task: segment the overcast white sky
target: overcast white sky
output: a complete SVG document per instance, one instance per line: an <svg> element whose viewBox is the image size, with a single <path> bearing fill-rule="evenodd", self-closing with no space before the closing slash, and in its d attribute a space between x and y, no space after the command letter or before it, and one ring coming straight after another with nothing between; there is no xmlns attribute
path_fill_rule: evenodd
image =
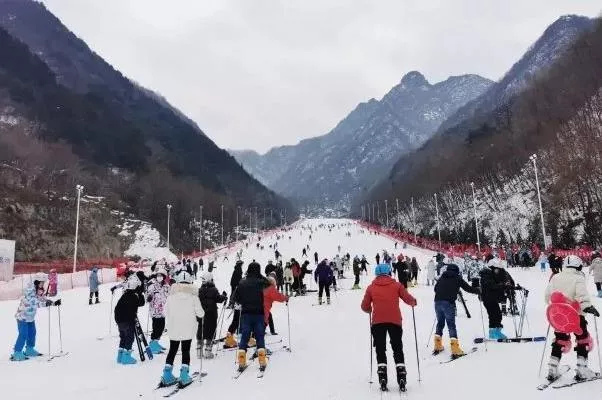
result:
<svg viewBox="0 0 602 400"><path fill-rule="evenodd" d="M418 69L433 83L453 75L474 73L496 80L509 68L554 20L565 14L597 16L602 8L600 0L514 0L494 1L472 0L89 0L43 0L47 7L94 50L128 77L164 95L171 103L197 122L207 135L223 148L266 150L273 146L296 143L301 139L325 134L360 102L381 97L409 71Z"/></svg>

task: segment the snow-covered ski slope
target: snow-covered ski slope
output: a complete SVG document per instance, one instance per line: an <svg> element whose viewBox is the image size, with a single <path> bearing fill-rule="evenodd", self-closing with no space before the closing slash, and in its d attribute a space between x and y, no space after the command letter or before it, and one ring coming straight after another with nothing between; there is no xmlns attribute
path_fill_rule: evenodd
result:
<svg viewBox="0 0 602 400"><path fill-rule="evenodd" d="M358 308L365 290L350 291L353 279L339 280L340 291L333 295L331 306L311 306L317 303L317 294L290 300L291 343L293 352L275 351L269 361L269 366L262 380L255 377L258 366L255 361L239 379L233 380L235 351L220 351L216 359L203 361L203 368L209 375L177 394L174 398L197 399L377 399L381 397L377 382L370 385L369 317ZM16 336L15 312L17 301L0 302L0 342L4 345L0 355L0 398L9 400L38 398L51 399L159 399L168 389L153 391L159 379L165 358L164 354L133 366L116 365L117 338L97 340L108 333L110 294L109 285L101 286L101 304L88 306L88 293L86 288L63 292L62 321L63 347L70 355L47 362L45 357L17 363L8 361ZM537 374L543 343L504 344L497 343L481 344L477 352L447 364L439 364L449 356L449 341L445 332L446 352L436 357L431 356L429 337L434 319L432 287L426 287L423 269L418 287L410 289L419 302L415 310L422 381L418 381L411 308L402 305L405 356L408 370L408 396L418 399L450 398L465 399L507 399L513 397L532 399L598 398L602 389L602 382L591 382L560 390L549 388L543 392L535 390L539 381ZM311 248L308 253L313 266L313 252L317 251L320 257L335 257L339 244L343 253L365 255L372 263L377 252L384 249L413 257L424 267L432 252L414 248L394 250L394 242L385 237L361 233L357 225L314 232L312 241L308 241L308 232L300 230L300 225L341 224L350 222L343 220L307 220L297 224L278 245L285 259L302 260L301 251L308 242ZM544 315L543 292L549 273L511 269L511 273L517 282L530 290L525 336L545 335L547 326ZM461 344L466 352L471 348L473 338L482 335L479 303L474 295L464 294L472 317L468 319L459 305L457 322ZM263 266L274 255L268 244L276 242L273 236L261 238L266 249L259 251L253 242L243 255L246 264L254 258ZM232 249L228 261L218 260L215 278L218 289L229 291L229 280L237 249ZM48 352L48 310L40 309L37 317L38 351ZM277 330L287 345L287 307L277 303L272 310ZM397 398L392 355L389 351L389 391L382 398ZM52 353L58 351L57 309L51 308ZM514 329L511 318L504 317L505 332L511 337ZM561 363L574 365L576 356L571 351ZM590 353L592 369L598 370L597 351ZM140 322L146 326L147 307L139 310ZM369 277L363 276L361 284L363 290L372 278L372 270ZM199 360L193 356L191 371L199 370ZM179 371L180 359L178 355L175 370ZM602 303L595 298L594 303L602 309ZM277 337L267 336L267 342L274 341ZM283 344L274 344L271 350L276 350ZM572 370L563 379L572 379ZM168 338L164 336L161 343L168 344ZM228 318L222 330L230 323ZM138 357L134 343L134 355ZM349 229L351 237L345 235Z"/></svg>

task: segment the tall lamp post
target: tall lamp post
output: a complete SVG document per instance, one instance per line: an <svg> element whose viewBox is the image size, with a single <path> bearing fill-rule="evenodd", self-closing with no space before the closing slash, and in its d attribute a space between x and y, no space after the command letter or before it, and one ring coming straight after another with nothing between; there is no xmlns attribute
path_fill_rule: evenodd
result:
<svg viewBox="0 0 602 400"><path fill-rule="evenodd" d="M480 242L479 231L477 214L476 205L476 197L474 187L474 181L469 184L471 185L473 200L474 217L475 221L475 227L476 231L477 243L479 257L480 257L481 251Z"/></svg>
<svg viewBox="0 0 602 400"><path fill-rule="evenodd" d="M437 194L436 193L434 194L436 209L437 227L439 242L439 248L441 251L441 240L440 227L439 216L438 203Z"/></svg>
<svg viewBox="0 0 602 400"><path fill-rule="evenodd" d="M386 224L386 228L390 227L389 226L388 215L388 201L389 200L385 199L385 208Z"/></svg>
<svg viewBox="0 0 602 400"><path fill-rule="evenodd" d="M225 206L221 205L221 244L223 247L224 243L224 207Z"/></svg>
<svg viewBox="0 0 602 400"><path fill-rule="evenodd" d="M81 194L84 188L84 186L77 184L79 185L76 185L77 196L76 215L76 221L75 240L74 245L73 268L73 273L77 272L76 271L77 256L78 244L79 219L80 206Z"/></svg>
<svg viewBox="0 0 602 400"><path fill-rule="evenodd" d="M396 199L396 209L397 219L398 229L400 233L401 231L401 223L399 211L399 202L397 198Z"/></svg>
<svg viewBox="0 0 602 400"><path fill-rule="evenodd" d="M172 207L172 205L171 204L167 204L168 217L167 220L167 247L169 251L170 249L170 211Z"/></svg>
<svg viewBox="0 0 602 400"><path fill-rule="evenodd" d="M416 245L417 240L416 223L415 214L414 201L412 196L411 200L412 216L413 224L414 238L414 242Z"/></svg>
<svg viewBox="0 0 602 400"><path fill-rule="evenodd" d="M544 244L544 250L548 247L546 236L545 226L543 212L541 197L539 182L538 177L538 170L536 161L538 155L534 154L530 156L530 160L532 161L535 173L537 191L539 206L541 222L542 231Z"/></svg>
<svg viewBox="0 0 602 400"><path fill-rule="evenodd" d="M203 231L202 225L203 223L203 207L201 204L200 209L200 222L199 231L200 235L199 242L200 253L202 253L202 249Z"/></svg>
<svg viewBox="0 0 602 400"><path fill-rule="evenodd" d="M236 209L236 240L238 243L239 239L239 212L240 206L237 206Z"/></svg>

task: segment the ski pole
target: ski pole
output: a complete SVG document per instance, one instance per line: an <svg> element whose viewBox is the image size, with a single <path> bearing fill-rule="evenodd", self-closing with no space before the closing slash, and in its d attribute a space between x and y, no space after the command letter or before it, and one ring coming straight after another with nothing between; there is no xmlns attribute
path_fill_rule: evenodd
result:
<svg viewBox="0 0 602 400"><path fill-rule="evenodd" d="M287 314L288 332L288 346L287 350L288 352L292 352L291 345L291 336L290 317L290 311L289 304L287 301Z"/></svg>
<svg viewBox="0 0 602 400"><path fill-rule="evenodd" d="M61 317L60 306L61 305L57 306L58 316L59 335L60 350L60 354L63 354L62 336Z"/></svg>
<svg viewBox="0 0 602 400"><path fill-rule="evenodd" d="M109 311L109 330L108 335L109 339L111 335L111 331L112 325L111 320L113 308L113 304L114 294L115 293L111 292L111 299Z"/></svg>
<svg viewBox="0 0 602 400"><path fill-rule="evenodd" d="M414 330L415 342L416 356L417 360L418 378L418 382L422 382L421 381L420 362L418 346L417 337L416 325L416 321L414 307L412 307L412 311Z"/></svg>
<svg viewBox="0 0 602 400"><path fill-rule="evenodd" d="M546 333L546 339L544 343L543 349L540 361L540 364L538 372L538 377L542 376L541 375L541 371L543 364L543 362L547 345L547 342L550 330L550 324L548 324L548 327Z"/></svg>
<svg viewBox="0 0 602 400"><path fill-rule="evenodd" d="M488 350L487 337L485 328L483 312L483 304L482 300L479 295L479 301L481 320L482 324L483 338L485 345L485 349L487 353Z"/></svg>
<svg viewBox="0 0 602 400"><path fill-rule="evenodd" d="M435 326L437 321L437 317L435 316L430 333L427 343L426 348L428 349L430 345L431 339L434 332Z"/></svg>
<svg viewBox="0 0 602 400"><path fill-rule="evenodd" d="M46 307L48 308L48 355L50 358L51 354L51 309L50 307Z"/></svg>
<svg viewBox="0 0 602 400"><path fill-rule="evenodd" d="M594 321L594 325L596 336L597 345L597 349L599 364L599 371L602 371L602 362L600 346L599 332L598 331L597 319L594 315L593 317Z"/></svg>
<svg viewBox="0 0 602 400"><path fill-rule="evenodd" d="M146 331L145 331L147 335L149 333L149 329L150 315L150 304L148 304L147 311L147 318Z"/></svg>
<svg viewBox="0 0 602 400"><path fill-rule="evenodd" d="M371 314L369 314L369 328L370 336L369 334L370 348L370 372L369 383L372 384L373 382L373 378L372 380L373 374L373 351L372 336L371 325L372 327L371 318Z"/></svg>
<svg viewBox="0 0 602 400"><path fill-rule="evenodd" d="M201 344L200 361L199 381L200 383L202 379L203 367L203 358L202 350L203 336L204 332L203 330L204 316L201 320Z"/></svg>
<svg viewBox="0 0 602 400"><path fill-rule="evenodd" d="M219 325L219 330L216 330L213 337L211 344L211 351L213 354L213 349L214 343L215 345L215 356L217 356L217 344L213 342L217 339L218 331L221 337L221 333L223 326L223 322L225 318L225 313L226 305L224 304L223 303L220 318L219 316L218 321L222 320L221 321Z"/></svg>

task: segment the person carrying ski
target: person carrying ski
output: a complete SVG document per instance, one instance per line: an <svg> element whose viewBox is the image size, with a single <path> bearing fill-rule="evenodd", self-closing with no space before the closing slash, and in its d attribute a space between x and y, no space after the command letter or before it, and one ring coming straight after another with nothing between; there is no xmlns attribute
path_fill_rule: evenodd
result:
<svg viewBox="0 0 602 400"><path fill-rule="evenodd" d="M149 346L153 354L159 354L166 350L159 342L165 328L165 306L170 288L169 284L167 282L167 272L162 268L158 268L155 273L151 278L150 283L147 289L147 301L149 305L150 315L152 319L152 329Z"/></svg>
<svg viewBox="0 0 602 400"><path fill-rule="evenodd" d="M388 333L393 352L397 375L397 381L401 390L405 390L407 374L403 350L402 335L402 317L399 305L400 298L407 304L414 308L417 304L416 299L407 292L403 285L391 278L391 267L387 264L378 264L375 269L375 279L367 288L361 304L361 309L367 313L371 313L371 331L376 352L378 378L382 390L386 390L387 378L386 337Z"/></svg>
<svg viewBox="0 0 602 400"><path fill-rule="evenodd" d="M136 364L137 361L132 357L132 346L135 339L135 323L137 316L138 307L144 306L145 300L142 291L142 283L137 274L131 274L122 285L123 293L115 306L114 317L118 327L120 339L117 359L117 363L126 365L129 364Z"/></svg>
<svg viewBox="0 0 602 400"><path fill-rule="evenodd" d="M241 280L243 275L242 268L243 263L241 260L237 260L235 264L233 274L232 272L230 283L231 288L230 301L228 307L231 308L233 307L233 296Z"/></svg>
<svg viewBox="0 0 602 400"><path fill-rule="evenodd" d="M315 270L314 274L314 278L318 285L318 304L322 305L322 298L324 291L326 294L326 298L327 304L330 304L330 286L332 283L334 276L333 272L327 260L323 259L318 265Z"/></svg>
<svg viewBox="0 0 602 400"><path fill-rule="evenodd" d="M95 295L96 299L95 303L98 304L99 302L99 284L98 269L97 267L93 267L90 274L89 279L89 305L92 305L93 296Z"/></svg>
<svg viewBox="0 0 602 400"><path fill-rule="evenodd" d="M213 281L213 274L204 271L201 275L202 284L198 291L198 296L204 311L204 316L201 324L199 324L196 337L197 341L197 348L200 354L204 342L203 358L213 358L213 342L217 328L218 316L218 312L217 305L227 301L227 293L224 291L220 294Z"/></svg>
<svg viewBox="0 0 602 400"><path fill-rule="evenodd" d="M272 317L271 310L274 302L287 302L288 304L289 297L280 293L276 288L276 279L273 277L267 277L270 284L263 292L264 308L264 330L265 326L269 326L271 335L275 335L277 334L274 328L273 318Z"/></svg>
<svg viewBox="0 0 602 400"><path fill-rule="evenodd" d="M236 303L240 304L241 308L241 318L240 322L241 338L237 355L237 360L240 372L247 367L247 350L252 332L255 338L259 363L261 368L267 367L267 361L265 345L264 306L264 300L263 291L270 285L268 280L262 276L259 264L253 262L248 266L245 278L241 281L237 290L234 295Z"/></svg>
<svg viewBox="0 0 602 400"><path fill-rule="evenodd" d="M579 335L575 334L576 342L575 351L577 355L577 364L575 380L580 381L594 378L598 375L588 367L588 352L594 348L594 342L587 330L587 321L583 313L589 313L596 317L601 316L596 308L592 305L587 288L585 274L581 271L585 263L577 256L570 255L565 258L562 271L554 275L550 280L545 292L545 302L550 305L552 295L559 292L570 302L577 302L580 307L580 326L583 332ZM550 382L556 380L560 375L558 367L562 354L570 351L572 345L570 334L554 331L555 339L552 343L552 348L547 378Z"/></svg>
<svg viewBox="0 0 602 400"><path fill-rule="evenodd" d="M595 284L597 292L597 297L602 298L602 257L598 251L594 251L592 255L592 261L590 267L590 274L593 274Z"/></svg>
<svg viewBox="0 0 602 400"><path fill-rule="evenodd" d="M506 335L502 332L502 313L500 307L500 303L506 301L505 292L507 287L514 287L512 279L505 269L502 268L499 258L492 258L486 262L488 266L479 272L480 278L481 296L483 304L487 312L489 320L489 339L507 339Z"/></svg>
<svg viewBox="0 0 602 400"><path fill-rule="evenodd" d="M46 296L53 297L57 296L58 292L58 275L56 269L51 269L49 274L48 277L48 284Z"/></svg>
<svg viewBox="0 0 602 400"><path fill-rule="evenodd" d="M41 307L48 307L54 305L58 306L62 304L60 299L53 302L44 296L45 291L44 284L47 280L46 274L42 273L38 273L33 276L33 282L27 285L20 300L15 317L17 324L18 335L13 349L13 353L10 358L11 361L23 361L33 357L37 357L43 355L35 349L36 339L36 329L35 318L37 313L37 309ZM22 351L25 346L25 352Z"/></svg>
<svg viewBox="0 0 602 400"><path fill-rule="evenodd" d="M465 354L461 348L458 340L458 336L456 328L456 302L460 288L469 293L480 294L480 289L471 287L460 275L459 267L454 264L448 264L446 268L435 285L434 289L435 293L434 304L437 321L434 338L434 355L438 354L444 350L442 341L443 329L446 324L449 332L451 353L453 359L459 357Z"/></svg>
<svg viewBox="0 0 602 400"><path fill-rule="evenodd" d="M360 281L360 272L361 274L360 262L359 257L355 256L352 263L353 267L353 273L355 278L353 287L351 288L354 290L361 289L359 285Z"/></svg>
<svg viewBox="0 0 602 400"><path fill-rule="evenodd" d="M170 339L170 344L160 383L161 387L169 386L177 384L181 387L186 387L192 383L192 378L189 373L191 344L197 330L197 321L203 318L205 314L198 296L198 288L193 283L193 275L185 269L179 269L174 274L175 283L171 287L165 306L166 314L166 325ZM176 355L181 345L182 358L179 379L173 375L173 367Z"/></svg>

